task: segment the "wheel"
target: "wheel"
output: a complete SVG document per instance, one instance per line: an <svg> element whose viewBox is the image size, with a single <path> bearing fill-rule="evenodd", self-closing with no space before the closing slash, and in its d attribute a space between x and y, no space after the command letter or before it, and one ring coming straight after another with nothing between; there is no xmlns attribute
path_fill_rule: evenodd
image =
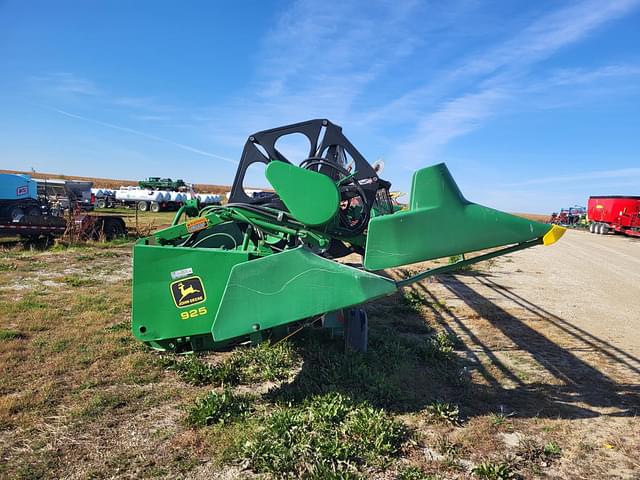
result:
<svg viewBox="0 0 640 480"><path fill-rule="evenodd" d="M112 240L116 238L122 237L126 235L126 228L123 222L120 218L110 218L106 217L104 221L102 228L102 232L106 240Z"/></svg>
<svg viewBox="0 0 640 480"><path fill-rule="evenodd" d="M27 216L40 216L41 214L41 212L39 208L37 207L31 207L27 212Z"/></svg>
<svg viewBox="0 0 640 480"><path fill-rule="evenodd" d="M596 224L593 223L589 224L589 225L588 229L590 233L595 233L595 225Z"/></svg>
<svg viewBox="0 0 640 480"><path fill-rule="evenodd" d="M609 226L606 224L602 224L601 233L601 234L605 235L609 233Z"/></svg>
<svg viewBox="0 0 640 480"><path fill-rule="evenodd" d="M157 202L151 202L150 207L150 211L154 213L156 213L160 211L160 204Z"/></svg>
<svg viewBox="0 0 640 480"><path fill-rule="evenodd" d="M148 209L148 203L145 201L139 201L137 205L139 211L146 212Z"/></svg>
<svg viewBox="0 0 640 480"><path fill-rule="evenodd" d="M10 216L13 222L19 222L25 214L23 209L19 207L13 207L15 208L11 209Z"/></svg>
<svg viewBox="0 0 640 480"><path fill-rule="evenodd" d="M603 232L603 225L602 223L598 223L596 227L596 233L598 234L602 234Z"/></svg>
<svg viewBox="0 0 640 480"><path fill-rule="evenodd" d="M107 204L106 205L106 200L102 198L101 198L96 201L96 207L102 209L106 208Z"/></svg>

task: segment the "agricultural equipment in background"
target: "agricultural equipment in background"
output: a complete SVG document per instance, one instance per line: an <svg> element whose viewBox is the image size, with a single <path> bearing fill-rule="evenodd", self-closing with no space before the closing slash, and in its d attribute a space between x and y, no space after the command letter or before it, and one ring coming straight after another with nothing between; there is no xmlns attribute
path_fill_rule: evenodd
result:
<svg viewBox="0 0 640 480"><path fill-rule="evenodd" d="M586 218L587 208L580 206L573 206L575 207L562 208L559 213L554 212L549 219L549 223L563 226L574 227L581 227L586 226Z"/></svg>
<svg viewBox="0 0 640 480"><path fill-rule="evenodd" d="M51 239L68 234L77 239L110 239L127 234L127 230L123 219L118 216L100 216L83 213L85 201L89 191L89 197L93 199L90 193L91 182L45 181L36 181L27 175L7 174L0 174L0 237L18 237L29 241L44 240L48 243ZM52 199L48 196L53 192L59 192Z"/></svg>
<svg viewBox="0 0 640 480"><path fill-rule="evenodd" d="M139 187L143 189L156 190L177 191L182 188L186 188L187 184L181 179L180 179L174 181L169 178L151 177L147 178L149 179L143 180L138 182Z"/></svg>
<svg viewBox="0 0 640 480"><path fill-rule="evenodd" d="M343 324L351 345L361 349L366 342L366 314L355 306L390 294L428 276L448 272L470 264L538 245L555 243L565 231L562 227L535 222L472 203L463 197L444 163L425 168L414 173L408 210L394 208L389 193L390 183L378 177L377 173L344 135L340 127L326 120L314 120L255 133L246 142L227 205L197 208L194 201L182 207L171 226L139 240L134 246L132 328L135 337L156 349L183 352L222 348L230 344L286 335L289 329L321 319L326 324ZM445 266L430 269L396 282L374 271L496 247L501 248ZM248 168L256 164L265 164L265 175L275 193L255 198L248 195L242 186ZM294 163L277 149L281 138L300 133L309 140L309 156ZM362 258L358 264L335 261L353 254ZM182 214L193 218L181 222Z"/></svg>
<svg viewBox="0 0 640 480"><path fill-rule="evenodd" d="M631 236L640 237L640 196L591 196L588 201L588 209L589 231L592 233L604 234L613 233L619 233Z"/></svg>

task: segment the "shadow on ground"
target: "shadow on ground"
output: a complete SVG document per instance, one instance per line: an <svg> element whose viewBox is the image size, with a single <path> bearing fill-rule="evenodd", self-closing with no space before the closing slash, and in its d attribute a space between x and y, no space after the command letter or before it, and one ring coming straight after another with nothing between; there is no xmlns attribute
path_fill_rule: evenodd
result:
<svg viewBox="0 0 640 480"><path fill-rule="evenodd" d="M370 344L368 353L345 353L340 340L328 338L326 332L311 331L296 340L304 360L303 368L294 380L273 390L270 394L276 400L297 402L317 393L339 392L398 413L419 411L436 400L460 404L461 413L468 417L504 412L523 418L539 417L573 419L594 417L602 415L628 417L640 414L640 360L579 328L493 281L490 275L468 272L461 275L449 275L438 278L439 283L463 301L475 313L462 317L438 299L424 282L413 287L417 297L424 300L419 308L406 302L406 297L397 295L367 306L370 322ZM502 361L497 353L521 352L530 356L550 381L525 381L512 366ZM459 345L462 355L452 354L450 348L435 341L434 330L425 321L424 317L433 318L452 340L456 331L464 337L466 344ZM520 319L490 299L500 297L526 313ZM619 383L604 372L611 367L622 368L631 382ZM475 318L485 318L492 328L479 334L468 327ZM608 366L601 370L580 357L580 353L593 354ZM483 295L462 279L472 275L491 295ZM563 346L549 339L544 330L554 328L563 335ZM494 336L504 335L503 344L496 349ZM540 322L540 329L534 329L523 320ZM473 378L470 371L479 372Z"/></svg>

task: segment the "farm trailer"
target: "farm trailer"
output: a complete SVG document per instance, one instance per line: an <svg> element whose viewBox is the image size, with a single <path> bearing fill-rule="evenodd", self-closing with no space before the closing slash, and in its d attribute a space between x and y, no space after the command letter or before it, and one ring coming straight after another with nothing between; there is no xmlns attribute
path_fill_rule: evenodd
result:
<svg viewBox="0 0 640 480"><path fill-rule="evenodd" d="M588 208L589 230L592 233L605 234L612 232L636 237L640 237L640 196L591 196L588 201Z"/></svg>
<svg viewBox="0 0 640 480"><path fill-rule="evenodd" d="M0 236L7 237L19 237L26 240L32 241L40 239L50 240L71 231L83 238L99 238L103 237L109 239L126 234L127 230L123 218L116 216L99 216L80 213L82 201L78 199L75 205L67 204L67 208L72 212L67 220L61 213L55 214L58 209L53 209L51 203L38 182L27 175L5 174L0 174ZM70 199L79 198L69 194Z"/></svg>
<svg viewBox="0 0 640 480"><path fill-rule="evenodd" d="M149 211L154 213L162 211L177 211L187 200L195 198L201 206L216 205L220 205L220 196L211 194L197 194L189 192L167 191L151 190L141 189L137 187L122 187L118 190L110 191L106 190L102 191L96 191L96 205L100 208L120 207L133 208L143 212Z"/></svg>

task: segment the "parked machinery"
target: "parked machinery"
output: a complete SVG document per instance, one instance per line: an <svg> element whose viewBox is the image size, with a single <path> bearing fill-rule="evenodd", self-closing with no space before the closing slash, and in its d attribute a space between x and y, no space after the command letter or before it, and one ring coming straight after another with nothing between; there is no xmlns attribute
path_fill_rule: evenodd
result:
<svg viewBox="0 0 640 480"><path fill-rule="evenodd" d="M138 182L138 186L142 189L157 190L176 191L182 188L187 187L186 183L180 179L174 181L169 178L149 177L148 179L144 180Z"/></svg>
<svg viewBox="0 0 640 480"><path fill-rule="evenodd" d="M379 298L431 275L448 272L473 263L537 245L554 243L564 234L564 228L510 215L465 200L444 163L424 168L414 174L408 210L393 208L389 192L390 183L378 177L377 173L344 135L341 128L326 120L313 120L255 133L246 142L227 205L199 209L191 201L180 210L171 226L138 241L134 246L132 324L133 335L154 348L178 352L214 349L248 339L256 341L283 334L296 323L334 312L366 332L366 314L355 306ZM435 267L396 282L374 271L496 247L503 247L447 266ZM274 191L269 195L251 198L242 187L247 168L256 163L266 164L265 174ZM277 149L278 142L284 136L301 133L310 141L309 155L293 163ZM335 261L353 253L362 260L358 264ZM181 221L182 214L193 218Z"/></svg>
<svg viewBox="0 0 640 480"><path fill-rule="evenodd" d="M110 239L127 234L124 220L118 216L101 216L84 213L88 205L93 205L94 197L91 193L91 182L82 182L47 180L36 181L28 175L0 174L0 236L20 237L29 241L44 238L48 240L68 233L83 239Z"/></svg>
<svg viewBox="0 0 640 480"><path fill-rule="evenodd" d="M630 236L640 237L640 196L591 196L588 201L588 211L589 229L590 233L606 234L611 232L624 234Z"/></svg>
<svg viewBox="0 0 640 480"><path fill-rule="evenodd" d="M582 206L576 206L572 207L562 208L559 213L554 212L549 219L549 223L573 227L583 227L586 223L586 217L587 209Z"/></svg>
<svg viewBox="0 0 640 480"><path fill-rule="evenodd" d="M50 237L63 234L66 228L66 221L53 213L48 202L38 196L38 185L29 175L7 174L0 174L0 236L19 236L34 239L42 237Z"/></svg>

